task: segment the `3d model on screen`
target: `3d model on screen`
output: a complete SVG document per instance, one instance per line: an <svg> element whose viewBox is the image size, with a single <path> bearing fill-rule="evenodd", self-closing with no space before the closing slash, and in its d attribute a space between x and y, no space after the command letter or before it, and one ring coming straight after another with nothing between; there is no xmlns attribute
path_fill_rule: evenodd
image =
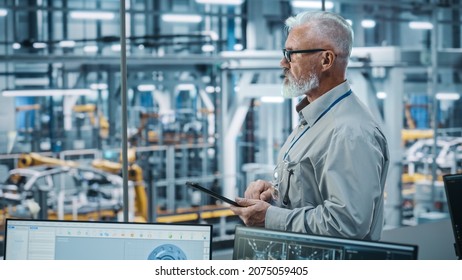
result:
<svg viewBox="0 0 462 280"><path fill-rule="evenodd" d="M250 247L248 249L253 251L253 259L258 260L274 259L276 260L285 259L286 251L286 244L277 242L261 240L254 239L250 239L246 241Z"/></svg>
<svg viewBox="0 0 462 280"><path fill-rule="evenodd" d="M342 250L325 247L305 246L293 243L284 243L267 240L257 239L249 239L247 242L246 250L251 250L251 259L260 260L267 260L271 259L276 260L283 260L287 259L292 260L323 260L342 259Z"/></svg>
<svg viewBox="0 0 462 280"><path fill-rule="evenodd" d="M329 260L342 259L342 251L338 249L331 248L327 248L311 246L305 246L298 244L288 244L288 254L287 259L296 260Z"/></svg>
<svg viewBox="0 0 462 280"><path fill-rule="evenodd" d="M187 260L186 254L178 246L171 244L164 244L162 245L157 247L149 254L148 259L149 260Z"/></svg>

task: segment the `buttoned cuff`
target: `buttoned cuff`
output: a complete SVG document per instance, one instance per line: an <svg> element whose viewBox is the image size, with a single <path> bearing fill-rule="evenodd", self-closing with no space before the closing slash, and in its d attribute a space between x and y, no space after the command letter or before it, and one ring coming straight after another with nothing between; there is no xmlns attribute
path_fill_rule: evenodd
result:
<svg viewBox="0 0 462 280"><path fill-rule="evenodd" d="M269 229L280 230L287 230L287 228L288 218L291 212L291 210L274 206L270 206L267 210L265 218L265 228Z"/></svg>

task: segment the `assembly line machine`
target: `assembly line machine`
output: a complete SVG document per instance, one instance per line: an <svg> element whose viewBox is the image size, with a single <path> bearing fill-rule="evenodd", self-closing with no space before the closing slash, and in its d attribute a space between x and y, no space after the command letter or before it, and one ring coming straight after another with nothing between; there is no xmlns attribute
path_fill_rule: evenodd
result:
<svg viewBox="0 0 462 280"><path fill-rule="evenodd" d="M279 149L298 121L294 106L297 100L285 100L280 97L282 48L287 35L282 23L288 16L304 10L293 5L296 1L262 0L242 1L233 6L198 3L202 1L128 1L120 8L120 1L50 1L8 1L1 7L0 24L4 29L0 51L0 72L2 79L0 121L0 182L4 182L0 194L1 215L11 215L19 205L20 213L39 217L80 218L79 209L87 201L114 204L111 215L99 213L86 219L119 219L121 210L129 209L131 220L154 222L215 222L221 236L239 220L226 206L185 186L186 181L197 182L228 197L242 196L247 184L253 180L270 178ZM444 172L458 172L462 167L454 152L443 155L444 167L430 162L428 156L402 159L406 149L422 138L435 142L439 136L462 137L461 131L443 131L438 124L443 121L459 119L460 111L447 111L446 115L438 114L438 108L461 108L438 101L434 96L437 91L452 91L460 85L461 54L458 26L445 22L457 13L442 3L408 3L380 1L345 1L333 9L352 21L355 39L347 76L353 90L383 126L388 140L391 159L386 189L386 226L399 227L403 219L403 201L414 200L417 182L425 180L430 190L430 200L420 203L424 210L433 211L440 177ZM130 180L130 204L119 207L118 184L114 184L114 194L98 188L115 177ZM432 20L435 29L409 32L407 24L416 14ZM190 23L165 21L166 12L195 12L197 21ZM25 190L15 180L25 176L35 178L54 171ZM377 29L368 29L359 24L363 19L379 14ZM120 160L126 155L127 145L130 152L129 160ZM89 178L99 173L100 183ZM104 19L94 17L102 15L111 17ZM121 178L126 170L128 178Z"/></svg>
<svg viewBox="0 0 462 280"><path fill-rule="evenodd" d="M241 196L249 180L268 177L275 162L278 149L298 119L292 108L295 101L290 100L277 104L264 102L264 97L278 97L280 89L279 51L239 51L204 57L199 55L150 57L130 57L128 61L129 77L128 140L131 153L128 173L132 191L131 220L151 222L212 222L218 224L217 234L224 235L239 220L226 206L185 186L186 181L196 181L229 197ZM21 123L20 127L11 129L0 138L4 151L0 154L1 178L6 182L20 169L34 169L38 166L49 166L40 172L48 172L57 166L68 173L79 173L71 170L85 166L112 176L121 176L121 135L119 94L120 86L116 80L117 57L104 56L96 60L86 57L27 57L16 56L7 58L31 63L60 61L66 65L64 74L74 78L77 86L82 80L98 78L105 86L96 87L95 96L91 95L35 98L33 104L5 107L10 113L6 125ZM387 225L398 226L402 221L402 157L403 153L402 138L404 112L403 95L411 86L426 95L426 85L412 80L416 73L425 73L430 65L420 60L421 52L405 50L395 47L354 48L348 76L354 90L386 129L392 160L387 181ZM56 202L40 200L40 217L76 218L75 214L66 217L66 211L58 190L37 183L35 188L27 189L54 193L47 198ZM70 199L91 193L91 184L77 176L54 185L64 188L67 183L73 181L80 189L69 193ZM460 55L452 50L439 52L441 72L458 66ZM14 203L4 197L6 192L20 192L7 183L0 200L3 216L14 213L11 208L18 205L29 207L24 201ZM384 100L378 100L375 93L380 90L394 93ZM118 219L121 207L113 210L112 219ZM147 89L139 87L148 80L154 84ZM104 193L93 189L97 197L104 197ZM11 98L3 96L1 102L11 102ZM25 195L20 198L25 200L36 195ZM87 218L104 217L101 213ZM456 60L444 59L452 55ZM275 118L281 122L267 122ZM434 131L425 137L434 137Z"/></svg>

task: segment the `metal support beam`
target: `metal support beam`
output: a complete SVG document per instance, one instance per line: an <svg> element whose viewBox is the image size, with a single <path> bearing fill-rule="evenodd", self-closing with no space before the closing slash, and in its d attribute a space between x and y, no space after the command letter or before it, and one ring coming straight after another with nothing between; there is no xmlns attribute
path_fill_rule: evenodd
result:
<svg viewBox="0 0 462 280"><path fill-rule="evenodd" d="M392 228L401 226L402 216L401 206L402 200L402 193L401 182L402 166L401 159L402 161L403 149L401 143L401 135L403 119L403 111L404 113L403 102L404 72L402 68L389 68L388 81L384 85L384 89L387 94L384 105L385 130L389 147L390 155L390 162L385 190L386 194L385 207L385 226Z"/></svg>
<svg viewBox="0 0 462 280"><path fill-rule="evenodd" d="M167 147L166 158L166 209L169 210L175 210L175 196L176 190L175 192L176 187L175 182L175 146L169 146Z"/></svg>
<svg viewBox="0 0 462 280"><path fill-rule="evenodd" d="M437 152L438 118L438 111L439 103L436 98L436 94L438 90L438 52L439 28L438 21L439 9L436 5L432 11L432 19L434 28L431 31L431 68L429 68L429 84L428 93L430 97L433 101L432 105L433 109L432 111L433 117L433 130L434 128L432 154L433 159L431 167L432 172L431 191L431 197L433 203L435 197L435 183L437 180L437 165L436 161L437 155L436 150ZM434 210L434 203L431 204L431 209Z"/></svg>
<svg viewBox="0 0 462 280"><path fill-rule="evenodd" d="M117 128L116 115L117 110L114 110L114 108L118 108L118 103L115 98L116 94L115 77L115 73L112 71L108 71L107 74L108 93L107 104L108 111L107 111L109 123L109 131L108 144L111 148L115 145L116 141Z"/></svg>
<svg viewBox="0 0 462 280"><path fill-rule="evenodd" d="M125 0L120 0L120 32L121 54L120 60L121 64L120 66L121 80L121 100L122 122L122 165L123 187L123 203L124 222L129 222L129 200L128 177L128 139L127 133L128 125L127 102L127 81L126 48L126 40L125 31L126 27L125 22Z"/></svg>

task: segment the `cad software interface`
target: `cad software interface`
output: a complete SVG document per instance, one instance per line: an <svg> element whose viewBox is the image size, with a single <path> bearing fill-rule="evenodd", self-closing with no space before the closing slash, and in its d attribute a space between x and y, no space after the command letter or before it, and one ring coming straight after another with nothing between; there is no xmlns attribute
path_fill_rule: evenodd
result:
<svg viewBox="0 0 462 280"><path fill-rule="evenodd" d="M417 256L417 247L410 245L406 245L346 239L309 235L249 228L237 227L236 230L233 259L242 259L267 260L271 259L278 260L374 260L399 259L415 259Z"/></svg>
<svg viewBox="0 0 462 280"><path fill-rule="evenodd" d="M169 259L176 260L193 260L210 259L211 253L211 226L199 225L120 223L90 222L56 221L7 220L6 231L5 259L17 259L21 260L32 259L83 260L165 260Z"/></svg>

